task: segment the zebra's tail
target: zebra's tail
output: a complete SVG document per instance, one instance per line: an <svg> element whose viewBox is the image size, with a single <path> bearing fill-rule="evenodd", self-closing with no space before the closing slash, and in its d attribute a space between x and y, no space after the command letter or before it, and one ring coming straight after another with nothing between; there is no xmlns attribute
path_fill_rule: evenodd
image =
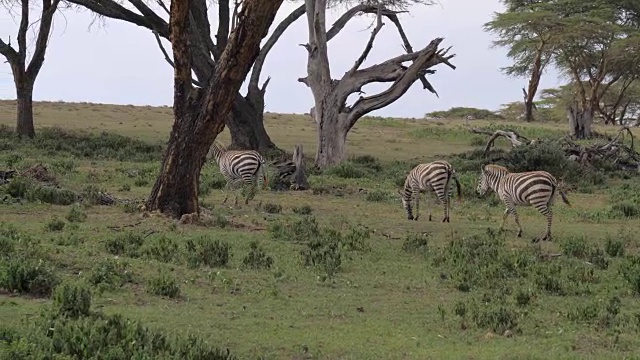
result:
<svg viewBox="0 0 640 360"><path fill-rule="evenodd" d="M261 174L263 182L263 188L267 188L268 190L268 179L266 171L266 160L263 158L262 157L259 171Z"/></svg>
<svg viewBox="0 0 640 360"><path fill-rule="evenodd" d="M563 201L568 207L572 207L572 205L569 201L564 190L564 182L561 181L558 185L557 189Z"/></svg>
<svg viewBox="0 0 640 360"><path fill-rule="evenodd" d="M459 181L456 175L455 170L452 170L451 176L455 182L456 184L457 192L459 201L461 201L462 194L461 193L461 186Z"/></svg>

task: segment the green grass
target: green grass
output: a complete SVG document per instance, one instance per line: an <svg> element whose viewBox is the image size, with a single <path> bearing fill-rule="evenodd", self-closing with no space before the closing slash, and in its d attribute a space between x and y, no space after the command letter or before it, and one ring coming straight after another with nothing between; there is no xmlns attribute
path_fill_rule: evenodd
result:
<svg viewBox="0 0 640 360"><path fill-rule="evenodd" d="M605 176L602 184L582 184L582 176L569 196L572 209L557 200L554 210L554 242L531 245L530 240L544 231L545 219L531 208L518 208L525 236L516 239L513 219L509 217L504 234L494 234L504 209L494 195L482 200L474 195L477 160L455 155L483 147L483 139L465 130L463 120L431 121L382 118L362 119L348 137L349 162L309 178L312 189L302 192L259 192L252 204L233 209L223 206L217 167L208 164L203 170L201 203L213 213L204 225L182 225L156 214L142 213L136 208L150 192L172 121L170 108L64 103L36 103L38 140L18 141L1 128L0 167L24 170L39 162L48 167L61 191L89 194L99 188L132 205L55 205L68 197L32 185L14 189L19 196L5 196L8 186L0 186L0 246L10 256L0 258L0 327L24 332L44 307L56 305L50 298L6 291L11 259L19 257L46 264L61 283L82 282L92 290L91 310L125 316L171 336L193 334L242 358L380 358L451 359L631 357L640 344L640 308L636 284L640 285L637 233L640 229L637 178ZM442 207L422 200L420 221L408 221L396 191L411 166L439 157L460 165L464 199L452 205L451 223L441 224ZM289 150L299 142L311 156L315 148L315 128L307 116L268 113L265 126L277 144ZM528 124L471 120L473 127L510 127L530 138L556 136L565 131L562 124ZM13 103L0 101L0 125L13 126ZM87 297L84 292L67 286L70 299ZM508 142L498 139L498 148L508 149ZM613 128L596 127L599 132L615 132ZM226 129L220 141L230 141ZM426 221L430 209L436 221Z"/></svg>

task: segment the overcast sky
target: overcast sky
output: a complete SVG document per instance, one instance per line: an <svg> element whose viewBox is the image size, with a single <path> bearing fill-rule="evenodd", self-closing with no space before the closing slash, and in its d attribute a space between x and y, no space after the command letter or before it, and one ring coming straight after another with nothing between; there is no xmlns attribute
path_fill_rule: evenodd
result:
<svg viewBox="0 0 640 360"><path fill-rule="evenodd" d="M121 21L107 20L104 26L93 25L90 12L68 12L57 15L45 63L37 80L34 95L35 100L145 105L172 105L173 70L165 61L150 31ZM526 83L526 79L514 79L501 74L500 67L509 65L505 49L491 48L492 36L483 31L482 24L489 20L494 12L503 9L498 0L440 0L441 5L413 7L411 14L401 14L401 20L414 49L419 49L427 45L434 37L445 37L442 46L453 46L452 51L456 56L452 61L457 70L440 65L430 80L439 93L440 99L423 89L417 81L404 96L393 104L372 114L382 116L421 117L427 112L447 109L454 106L465 106L496 109L502 104L521 99L521 89ZM305 43L307 38L306 19L302 18L290 27L268 56L262 75L263 81L268 76L272 77L266 96L266 111L304 114L312 105L311 91L296 80L306 72L306 51L297 44ZM338 78L351 66L362 50L370 34L371 18L361 17L355 19L330 43L329 54L333 78ZM379 34L373 50L364 65L370 65L403 53L400 39L392 24L387 24ZM9 38L15 43L19 18L14 18L3 8L0 12L0 36L6 43ZM10 67L3 61L0 65L0 99L12 99L16 97ZM541 80L541 89L558 85L557 72L551 70ZM286 2L279 12L276 23L298 5ZM381 84L365 88L367 95L385 88ZM339 15L338 10L328 13L328 27Z"/></svg>

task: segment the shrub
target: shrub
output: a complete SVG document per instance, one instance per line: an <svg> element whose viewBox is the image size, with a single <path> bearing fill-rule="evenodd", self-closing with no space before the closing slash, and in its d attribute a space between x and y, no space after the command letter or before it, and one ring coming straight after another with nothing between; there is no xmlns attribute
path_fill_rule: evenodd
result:
<svg viewBox="0 0 640 360"><path fill-rule="evenodd" d="M230 256L230 245L226 242L218 240L214 240L207 236L200 236L200 237L188 239L185 244L187 257L187 262L190 267L195 268L199 266L204 265L211 267L222 267L228 264Z"/></svg>
<svg viewBox="0 0 640 360"><path fill-rule="evenodd" d="M175 277L166 272L162 272L157 276L155 276L148 281L147 287L147 291L151 294L159 296L165 296L171 298L177 298L180 294L180 288L177 281Z"/></svg>
<svg viewBox="0 0 640 360"><path fill-rule="evenodd" d="M636 295L640 295L640 256L627 256L624 260L620 265L618 272L622 275L623 279L626 281L630 288Z"/></svg>
<svg viewBox="0 0 640 360"><path fill-rule="evenodd" d="M122 285L133 281L132 273L129 269L129 264L120 260L106 259L95 264L92 269L87 279L90 284L94 286L99 286L101 290L124 286Z"/></svg>
<svg viewBox="0 0 640 360"><path fill-rule="evenodd" d="M492 111L486 109L482 109L469 107L453 107L445 111L436 111L425 114L425 117L441 118L448 119L460 119L470 117L473 119L484 119L488 120L503 119L503 116L499 115Z"/></svg>
<svg viewBox="0 0 640 360"><path fill-rule="evenodd" d="M111 254L116 255L125 255L131 257L136 258L140 256L140 249L144 243L144 237L138 232L133 231L129 231L118 235L116 237L107 239L105 242L105 247L107 251Z"/></svg>
<svg viewBox="0 0 640 360"><path fill-rule="evenodd" d="M243 266L253 269L258 269L265 268L267 269L271 267L273 263L273 258L265 253L264 251L257 241L252 241L250 244L250 250L248 254L243 258Z"/></svg>
<svg viewBox="0 0 640 360"><path fill-rule="evenodd" d="M14 256L4 260L2 264L2 273L0 273L0 287L12 292L16 292L20 294L27 294L39 297L47 297L51 295L53 289L57 286L60 281L58 277L50 267L41 260L37 261L21 256Z"/></svg>
<svg viewBox="0 0 640 360"><path fill-rule="evenodd" d="M292 210L295 214L304 215L310 215L312 212L312 208L308 205L302 205L304 206L296 207L292 208Z"/></svg>
<svg viewBox="0 0 640 360"><path fill-rule="evenodd" d="M428 235L426 234L408 234L405 239L403 243L402 248L405 252L416 253L424 253L428 252L428 239L427 241Z"/></svg>
<svg viewBox="0 0 640 360"><path fill-rule="evenodd" d="M271 214L277 214L281 213L282 210L282 206L277 204L267 203L263 205L263 207L264 211Z"/></svg>
<svg viewBox="0 0 640 360"><path fill-rule="evenodd" d="M54 216L53 218L48 221L45 225L45 229L51 232L60 231L62 231L66 225L64 221Z"/></svg>
<svg viewBox="0 0 640 360"><path fill-rule="evenodd" d="M87 215L84 212L79 206L75 205L73 205L70 210L68 214L66 215L66 219L70 222L77 222L75 223L83 222L87 219Z"/></svg>
<svg viewBox="0 0 640 360"><path fill-rule="evenodd" d="M383 202L392 200L396 197L393 194L388 191L380 189L375 189L370 191L369 191L366 196L366 200L372 202Z"/></svg>
<svg viewBox="0 0 640 360"><path fill-rule="evenodd" d="M180 258L181 250L177 242L172 238L165 235L162 235L146 242L142 251L145 257L167 263L172 262L177 262Z"/></svg>
<svg viewBox="0 0 640 360"><path fill-rule="evenodd" d="M89 315L89 312L91 304L91 294L89 289L84 285L76 283L62 283L55 288L53 296L53 304L61 313L72 318L76 318Z"/></svg>

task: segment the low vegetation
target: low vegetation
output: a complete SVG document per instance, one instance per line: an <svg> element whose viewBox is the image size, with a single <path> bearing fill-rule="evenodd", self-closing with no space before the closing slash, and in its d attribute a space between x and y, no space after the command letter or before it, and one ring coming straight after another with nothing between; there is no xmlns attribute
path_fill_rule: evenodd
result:
<svg viewBox="0 0 640 360"><path fill-rule="evenodd" d="M187 224L141 210L158 168L163 138L125 137L140 122L148 122L169 134L164 111L105 106L91 113L105 116L92 132L56 129L67 117L48 116L55 104L43 104L42 127L36 139L18 141L5 126L0 135L10 146L0 153L0 168L20 173L0 188L0 358L14 359L92 357L125 358L290 358L463 357L496 358L508 351L512 357L632 357L639 345L640 319L640 245L635 235L640 229L640 190L637 173L616 170L604 163L582 168L546 143L511 150L506 140L484 157L484 142L465 128L463 120L417 121L397 119L364 119L351 131L349 161L320 173L309 170L310 191L261 191L250 205L222 206L222 182L216 166L205 165L199 188L204 217ZM532 208L519 208L525 236L516 239L513 218L508 219L504 231L497 231L505 208L494 194L480 199L474 192L481 164L496 162L516 171L539 169L550 171L565 182L572 209L559 202L554 206L554 241L534 244L529 241L544 229L545 219ZM407 221L397 193L412 166L441 157L453 163L462 184L462 201L452 201L451 222ZM268 124L276 142L287 148L300 141L306 149L314 149L313 123L290 129L293 116L269 114ZM501 120L529 138L562 136L562 127L546 124L513 124ZM126 126L107 121L114 114L121 115L136 111L136 120ZM438 215L443 209L430 194L420 208ZM497 125L487 120L474 120L482 129L495 129Z"/></svg>

